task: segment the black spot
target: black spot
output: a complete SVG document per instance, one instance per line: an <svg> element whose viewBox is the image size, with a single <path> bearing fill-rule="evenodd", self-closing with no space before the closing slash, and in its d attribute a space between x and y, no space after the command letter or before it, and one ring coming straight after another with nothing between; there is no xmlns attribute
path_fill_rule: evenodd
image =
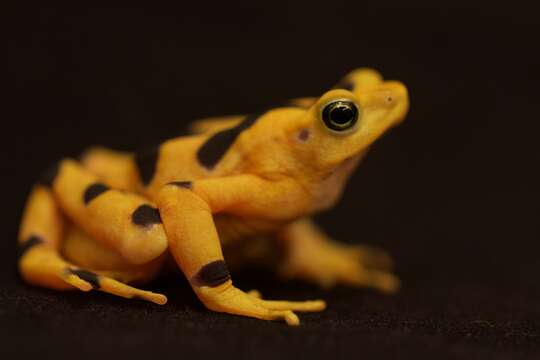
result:
<svg viewBox="0 0 540 360"><path fill-rule="evenodd" d="M199 161L202 165L210 169L216 165L229 149L241 132L247 129L253 125L262 114L257 113L247 116L244 120L234 127L220 131L211 136L201 147L198 151L197 154Z"/></svg>
<svg viewBox="0 0 540 360"><path fill-rule="evenodd" d="M192 189L193 185L194 184L190 181L172 181L174 182L170 182L166 185L171 185L185 188L190 189Z"/></svg>
<svg viewBox="0 0 540 360"><path fill-rule="evenodd" d="M226 263L222 260L217 260L207 264L202 267L192 279L192 283L199 287L206 286L215 287L222 284L230 279L230 275L227 268Z"/></svg>
<svg viewBox="0 0 540 360"><path fill-rule="evenodd" d="M144 226L148 226L161 223L161 218L158 209L152 207L152 206L144 204L140 206L133 212L132 217L132 222L137 225Z"/></svg>
<svg viewBox="0 0 540 360"><path fill-rule="evenodd" d="M344 89L349 91L353 91L354 89L354 83L349 79L345 78L341 80L332 88L335 89Z"/></svg>
<svg viewBox="0 0 540 360"><path fill-rule="evenodd" d="M52 185L57 175L58 175L60 165L59 161L51 166L44 172L42 174L38 180L38 183L45 186L50 187L52 187Z"/></svg>
<svg viewBox="0 0 540 360"><path fill-rule="evenodd" d="M154 175L159 156L159 147L151 147L140 151L135 154L135 162L139 172L139 175L143 184L143 185L147 186L151 181Z"/></svg>
<svg viewBox="0 0 540 360"><path fill-rule="evenodd" d="M109 187L101 183L95 183L91 185L85 190L83 198L85 205L89 203L92 200L104 192L108 191Z"/></svg>
<svg viewBox="0 0 540 360"><path fill-rule="evenodd" d="M100 287L98 276L98 275L92 272L86 270L78 269L68 269L68 273L75 275L91 284L94 289L99 289Z"/></svg>
<svg viewBox="0 0 540 360"><path fill-rule="evenodd" d="M31 235L23 242L19 245L18 253L19 257L21 256L31 248L37 245L44 243L44 240L39 236L35 235Z"/></svg>

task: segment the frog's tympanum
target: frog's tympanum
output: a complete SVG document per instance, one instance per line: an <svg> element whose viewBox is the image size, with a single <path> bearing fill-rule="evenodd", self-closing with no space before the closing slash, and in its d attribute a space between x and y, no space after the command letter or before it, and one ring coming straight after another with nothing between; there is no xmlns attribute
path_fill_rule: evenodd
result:
<svg viewBox="0 0 540 360"><path fill-rule="evenodd" d="M378 73L369 69L360 69L352 72L319 98L299 98L255 114L206 119L193 123L191 135L178 137L134 154L98 148L89 149L79 160L64 159L47 171L31 191L23 216L18 242L21 252L19 268L24 280L33 285L56 289L98 290L129 299L140 299L163 305L167 296L133 287L155 278L168 265L175 264L181 271L202 303L210 310L268 320L284 320L290 325L300 324L296 312L314 312L323 310L327 304L321 300L299 301L265 300L256 290L245 292L234 286L225 259L230 264L252 262L276 264L277 273L284 277L314 282L325 287L340 284L371 287L389 293L397 290L400 281L390 273L391 259L384 251L364 246L349 246L335 242L322 232L310 219L313 214L329 209L339 200L349 177L372 143L390 128L401 122L408 110L408 95L404 85L395 81L384 81ZM280 250L272 253L270 244Z"/></svg>

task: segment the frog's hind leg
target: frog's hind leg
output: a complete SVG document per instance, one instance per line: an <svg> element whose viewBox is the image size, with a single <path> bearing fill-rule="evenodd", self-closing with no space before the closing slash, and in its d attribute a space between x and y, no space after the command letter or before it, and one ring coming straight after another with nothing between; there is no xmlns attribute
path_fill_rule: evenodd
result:
<svg viewBox="0 0 540 360"><path fill-rule="evenodd" d="M36 185L33 189L24 212L18 242L21 254L19 261L19 270L24 280L33 285L60 290L78 289L84 291L95 289L127 298L141 298L159 304L164 304L167 300L165 296L147 291L137 289L122 283L108 276L82 268L62 258L59 251L62 234L63 222L62 216L52 193L48 187L41 185Z"/></svg>

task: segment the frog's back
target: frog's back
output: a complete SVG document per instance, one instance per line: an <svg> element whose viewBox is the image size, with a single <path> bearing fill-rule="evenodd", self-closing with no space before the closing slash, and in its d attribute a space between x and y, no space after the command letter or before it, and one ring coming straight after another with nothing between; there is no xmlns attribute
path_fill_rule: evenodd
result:
<svg viewBox="0 0 540 360"><path fill-rule="evenodd" d="M204 134L200 135L185 136L166 141L158 145L145 148L134 153L117 151L101 147L90 148L81 158L82 165L97 176L105 183L111 187L145 195L152 197L153 192L169 182L178 181L192 181L216 175L203 168L197 160L198 149L206 142L209 135Z"/></svg>

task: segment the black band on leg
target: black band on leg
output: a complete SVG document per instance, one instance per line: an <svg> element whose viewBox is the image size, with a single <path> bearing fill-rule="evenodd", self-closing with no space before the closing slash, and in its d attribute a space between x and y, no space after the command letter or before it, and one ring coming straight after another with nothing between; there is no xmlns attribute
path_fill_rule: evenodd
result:
<svg viewBox="0 0 540 360"><path fill-rule="evenodd" d="M101 183L95 183L88 186L83 195L83 200L85 205L86 205L101 194L109 190L109 187Z"/></svg>
<svg viewBox="0 0 540 360"><path fill-rule="evenodd" d="M31 235L23 242L19 245L18 254L20 258L24 253L25 253L31 248L37 245L45 243L44 242L44 240L39 236L35 235Z"/></svg>
<svg viewBox="0 0 540 360"><path fill-rule="evenodd" d="M98 275L90 271L85 270L81 269L67 269L67 273L72 274L77 276L81 279L91 284L94 289L99 289L100 285Z"/></svg>
<svg viewBox="0 0 540 360"><path fill-rule="evenodd" d="M217 260L204 265L191 280L193 284L200 287L204 286L215 287L220 285L224 283L230 279L230 275L227 268L226 263L222 260Z"/></svg>

